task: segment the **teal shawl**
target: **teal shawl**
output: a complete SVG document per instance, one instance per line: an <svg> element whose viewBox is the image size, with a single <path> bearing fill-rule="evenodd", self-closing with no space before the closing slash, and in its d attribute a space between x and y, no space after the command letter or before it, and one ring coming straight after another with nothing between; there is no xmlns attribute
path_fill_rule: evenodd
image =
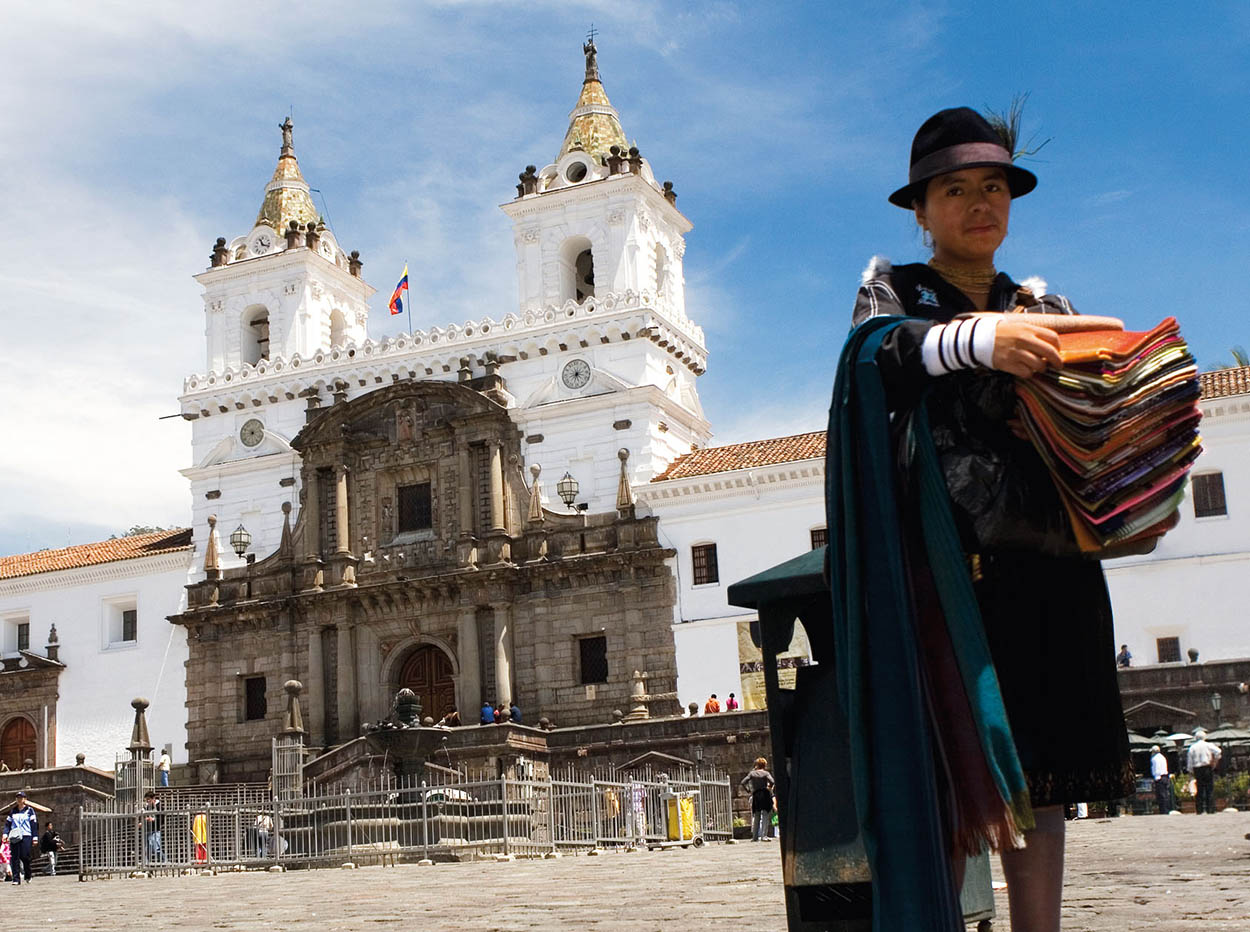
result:
<svg viewBox="0 0 1250 932"><path fill-rule="evenodd" d="M974 853L983 845L1008 846L1033 824L1026 782L1015 751L972 584L957 534L923 401L911 414L906 443L907 501L900 506L897 458L885 388L875 356L887 334L907 318L877 316L852 331L839 362L828 427L826 492L829 562L840 696L849 726L854 795L863 840L872 867L875 932L951 932L964 929L951 859L954 852Z"/></svg>

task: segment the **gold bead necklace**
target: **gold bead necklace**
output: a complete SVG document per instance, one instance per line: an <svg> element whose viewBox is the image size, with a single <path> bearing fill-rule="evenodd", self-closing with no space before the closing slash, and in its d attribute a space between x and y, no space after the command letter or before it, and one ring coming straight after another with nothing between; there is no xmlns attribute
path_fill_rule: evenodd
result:
<svg viewBox="0 0 1250 932"><path fill-rule="evenodd" d="M985 268L973 270L952 266L934 259L930 259L928 265L949 283L966 294L988 294L991 288L997 273L996 269L991 265Z"/></svg>

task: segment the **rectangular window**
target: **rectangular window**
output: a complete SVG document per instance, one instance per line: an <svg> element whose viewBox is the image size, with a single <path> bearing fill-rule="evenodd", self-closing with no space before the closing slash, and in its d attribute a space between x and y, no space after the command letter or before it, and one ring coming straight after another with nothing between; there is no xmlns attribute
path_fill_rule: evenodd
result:
<svg viewBox="0 0 1250 932"><path fill-rule="evenodd" d="M1179 641L1179 637L1166 637L1164 638L1158 638L1156 642L1159 663L1175 663L1181 661L1181 657Z"/></svg>
<svg viewBox="0 0 1250 932"><path fill-rule="evenodd" d="M827 545L827 528L817 528L810 531L811 549L816 550Z"/></svg>
<svg viewBox="0 0 1250 932"><path fill-rule="evenodd" d="M104 623L104 645L105 649L134 647L137 642L137 599L133 594L103 599Z"/></svg>
<svg viewBox="0 0 1250 932"><path fill-rule="evenodd" d="M17 623L17 650L30 650L30 642L29 637L30 625L28 621Z"/></svg>
<svg viewBox="0 0 1250 932"><path fill-rule="evenodd" d="M121 640L125 642L132 642L137 640L137 609L129 609L122 612L122 619Z"/></svg>
<svg viewBox="0 0 1250 932"><path fill-rule="evenodd" d="M244 679L244 721L251 721L263 720L267 713L266 680L264 676L255 676Z"/></svg>
<svg viewBox="0 0 1250 932"><path fill-rule="evenodd" d="M1194 513L1196 518L1227 515L1227 510L1222 472L1212 472L1192 476L1192 486Z"/></svg>
<svg viewBox="0 0 1250 932"><path fill-rule="evenodd" d="M693 585L699 585L717 583L719 579L716 544L703 544L692 547L693 579Z"/></svg>
<svg viewBox="0 0 1250 932"><path fill-rule="evenodd" d="M397 489L398 507L398 517L397 532L402 533L410 531L427 530L432 528L431 486L429 482L414 485L402 486Z"/></svg>
<svg viewBox="0 0 1250 932"><path fill-rule="evenodd" d="M601 636L583 638L579 640L580 664L580 684L606 683L608 678L608 667L606 653L606 636Z"/></svg>

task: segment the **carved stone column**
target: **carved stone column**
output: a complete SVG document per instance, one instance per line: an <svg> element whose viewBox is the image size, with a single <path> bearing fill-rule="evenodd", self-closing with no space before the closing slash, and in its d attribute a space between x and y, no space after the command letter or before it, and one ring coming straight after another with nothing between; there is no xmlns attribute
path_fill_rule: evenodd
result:
<svg viewBox="0 0 1250 932"><path fill-rule="evenodd" d="M507 563L511 558L511 542L507 530L507 522L504 506L504 497L502 451L499 443L492 442L488 445L489 461L490 503L490 528L487 535L488 564Z"/></svg>
<svg viewBox="0 0 1250 932"><path fill-rule="evenodd" d="M506 522L504 510L502 459L501 445L492 441L489 445L490 509L491 532L506 533Z"/></svg>
<svg viewBox="0 0 1250 932"><path fill-rule="evenodd" d="M310 741L314 745L321 746L327 743L325 731L325 700L324 663L322 641L322 629L316 625L310 629L308 653L308 670L304 680L306 684Z"/></svg>
<svg viewBox="0 0 1250 932"><path fill-rule="evenodd" d="M350 553L348 499L347 466L339 464L335 468L336 483L335 488L336 550L340 554Z"/></svg>
<svg viewBox="0 0 1250 932"><path fill-rule="evenodd" d="M308 470L308 478L305 486L304 513L304 532L308 559L318 559L321 551L319 502L320 496L318 470L314 467Z"/></svg>
<svg viewBox="0 0 1250 932"><path fill-rule="evenodd" d="M356 698L356 665L353 647L353 636L352 625L342 620L337 626L337 682L338 742L343 743L357 736L359 727Z"/></svg>
<svg viewBox="0 0 1250 932"><path fill-rule="evenodd" d="M471 460L468 447L462 441L457 455L459 481L458 488L459 534L457 548L458 562L462 565L476 565L478 561L474 530L474 478L471 467Z"/></svg>
<svg viewBox="0 0 1250 932"><path fill-rule="evenodd" d="M514 663L514 654L512 630L512 606L506 602L494 605L494 627L493 640L495 655L495 701L501 703L506 708L510 705L513 697L512 671Z"/></svg>
<svg viewBox="0 0 1250 932"><path fill-rule="evenodd" d="M470 608L461 615L458 626L458 646L459 676L457 692L457 707L463 724L472 724L482 704L479 639L476 609Z"/></svg>

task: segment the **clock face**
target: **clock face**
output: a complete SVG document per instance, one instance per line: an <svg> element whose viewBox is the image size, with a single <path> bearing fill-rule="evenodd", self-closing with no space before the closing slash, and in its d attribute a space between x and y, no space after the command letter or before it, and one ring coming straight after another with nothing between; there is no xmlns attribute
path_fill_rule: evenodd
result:
<svg viewBox="0 0 1250 932"><path fill-rule="evenodd" d="M257 446L263 438L264 434L263 424L258 419L251 419L243 424L240 433L240 439L243 444L249 448Z"/></svg>
<svg viewBox="0 0 1250 932"><path fill-rule="evenodd" d="M562 373L562 381L569 389L579 389L585 387L590 380L591 372L589 365L584 360L576 359L566 364Z"/></svg>
<svg viewBox="0 0 1250 932"><path fill-rule="evenodd" d="M267 252L272 244L272 240L268 234L262 232L254 242L252 247L253 253L259 255Z"/></svg>

